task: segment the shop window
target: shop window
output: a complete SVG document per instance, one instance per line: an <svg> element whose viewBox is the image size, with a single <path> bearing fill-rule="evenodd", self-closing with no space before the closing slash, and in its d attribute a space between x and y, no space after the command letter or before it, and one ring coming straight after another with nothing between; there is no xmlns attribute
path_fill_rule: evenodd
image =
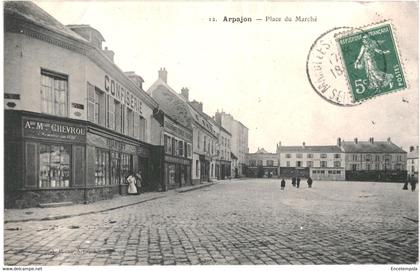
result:
<svg viewBox="0 0 420 271"><path fill-rule="evenodd" d="M68 76L59 74L45 70L41 70L41 103L42 113L45 113L58 116L67 117L68 100L67 102L68 90Z"/></svg>
<svg viewBox="0 0 420 271"><path fill-rule="evenodd" d="M71 156L71 150L70 146L64 145L55 145L39 144L39 187L42 188L69 187L70 185L70 172L71 166L70 162Z"/></svg>
<svg viewBox="0 0 420 271"><path fill-rule="evenodd" d="M175 176L176 174L175 165L173 164L167 164L167 170L168 168L167 174L168 178L168 182L170 185L174 185L176 182Z"/></svg>
<svg viewBox="0 0 420 271"><path fill-rule="evenodd" d="M120 132L121 134L122 130L122 124L121 119L122 119L121 115L122 113L122 109L121 105L118 101L114 99L115 118L114 125L115 123L115 131Z"/></svg>
<svg viewBox="0 0 420 271"><path fill-rule="evenodd" d="M121 157L120 176L120 183L126 183L126 179L129 175L133 173L132 170L132 156L128 154L121 153Z"/></svg>
<svg viewBox="0 0 420 271"><path fill-rule="evenodd" d="M107 99L107 127L110 129L114 130L115 128L115 101L113 97L112 96L108 96Z"/></svg>
<svg viewBox="0 0 420 271"><path fill-rule="evenodd" d="M119 153L115 152L111 152L111 185L118 185L120 182L119 169L120 171L120 157Z"/></svg>
<svg viewBox="0 0 420 271"><path fill-rule="evenodd" d="M134 113L131 109L127 108L127 132L129 136L134 137Z"/></svg>
<svg viewBox="0 0 420 271"><path fill-rule="evenodd" d="M95 171L95 185L97 186L101 186L106 185L110 183L110 179L109 158L109 152L101 149L96 148L96 152Z"/></svg>

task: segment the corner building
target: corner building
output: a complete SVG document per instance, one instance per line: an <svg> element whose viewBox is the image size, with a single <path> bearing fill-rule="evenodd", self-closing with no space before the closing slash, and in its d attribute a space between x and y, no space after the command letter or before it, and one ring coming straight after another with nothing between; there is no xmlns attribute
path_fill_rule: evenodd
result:
<svg viewBox="0 0 420 271"><path fill-rule="evenodd" d="M111 198L117 194L125 194L127 190L126 178L128 174L141 171L144 189L152 189L155 185L152 180L157 172L151 165L159 156L155 154L154 142L150 134L150 128L154 121L153 112L159 105L142 90L142 78L132 73L126 75L113 62L114 53L106 48L102 49L103 38L100 32L87 25L76 25L64 26L47 13L31 2L4 2L4 47L5 169L5 208L20 208L36 206L41 203L62 202L82 203Z"/></svg>

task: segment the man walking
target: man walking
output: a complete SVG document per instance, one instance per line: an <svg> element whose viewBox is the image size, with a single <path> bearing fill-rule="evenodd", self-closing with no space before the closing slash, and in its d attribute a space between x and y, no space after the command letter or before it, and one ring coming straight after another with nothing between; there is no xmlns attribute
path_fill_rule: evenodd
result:
<svg viewBox="0 0 420 271"><path fill-rule="evenodd" d="M296 184L296 178L294 177L292 177L292 184L295 188Z"/></svg>
<svg viewBox="0 0 420 271"><path fill-rule="evenodd" d="M300 177L297 177L296 187L299 188L300 186L300 181L301 181Z"/></svg>
<svg viewBox="0 0 420 271"><path fill-rule="evenodd" d="M411 191L415 191L416 187L416 179L414 175L412 175L411 178L410 183L411 187Z"/></svg>
<svg viewBox="0 0 420 271"><path fill-rule="evenodd" d="M281 190L284 190L286 183L284 179L282 179L281 182Z"/></svg>
<svg viewBox="0 0 420 271"><path fill-rule="evenodd" d="M307 182L309 188L311 188L313 180L312 181L311 177L308 177Z"/></svg>

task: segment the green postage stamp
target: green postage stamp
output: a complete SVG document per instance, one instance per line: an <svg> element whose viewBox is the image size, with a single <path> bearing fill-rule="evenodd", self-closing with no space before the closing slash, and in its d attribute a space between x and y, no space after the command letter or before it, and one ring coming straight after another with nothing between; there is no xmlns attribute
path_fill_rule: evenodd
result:
<svg viewBox="0 0 420 271"><path fill-rule="evenodd" d="M344 67L347 73L348 84L355 102L359 102L376 96L404 89L408 86L404 76L402 66L398 52L398 48L394 37L390 23L384 23L380 25L376 25L362 29L358 29L337 35L336 40L338 43Z"/></svg>

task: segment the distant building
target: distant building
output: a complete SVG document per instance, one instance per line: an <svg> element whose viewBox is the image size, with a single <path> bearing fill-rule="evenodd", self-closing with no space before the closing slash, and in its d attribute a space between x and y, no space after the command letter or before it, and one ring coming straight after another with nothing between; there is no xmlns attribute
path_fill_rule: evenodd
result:
<svg viewBox="0 0 420 271"><path fill-rule="evenodd" d="M413 176L414 175L417 179L418 177L419 157L419 147L417 146L415 147L411 146L410 149L409 153L407 155L407 174L411 176Z"/></svg>
<svg viewBox="0 0 420 271"><path fill-rule="evenodd" d="M280 176L289 178L298 176L308 178L310 175L313 180L345 180L344 155L341 149L337 146L308 146L304 143L300 146L282 146L280 142L277 146L277 152L280 162Z"/></svg>
<svg viewBox="0 0 420 271"><path fill-rule="evenodd" d="M279 158L277 153L271 153L267 152L264 148L258 148L257 152L253 153L246 154L247 160L247 177L278 177Z"/></svg>
<svg viewBox="0 0 420 271"><path fill-rule="evenodd" d="M357 137L352 141L342 141L339 137L337 140L337 145L345 154L346 180L365 181L400 181L406 179L407 170L407 154L403 149L392 143L390 138L385 141L375 141L374 138L369 138L369 141L359 141Z"/></svg>
<svg viewBox="0 0 420 271"><path fill-rule="evenodd" d="M218 124L213 120L214 128L217 134L218 139L217 141L216 150L217 155L216 160L215 175L218 180L222 179L231 178L231 160L232 162L230 145L231 143L231 135L228 131Z"/></svg>
<svg viewBox="0 0 420 271"><path fill-rule="evenodd" d="M249 151L248 144L248 128L239 121L234 119L233 116L224 112L216 112L214 117L217 123L227 130L232 135L231 148L232 153L238 158L238 166L232 170L236 171L235 172L235 176L245 176L246 170L246 155Z"/></svg>

